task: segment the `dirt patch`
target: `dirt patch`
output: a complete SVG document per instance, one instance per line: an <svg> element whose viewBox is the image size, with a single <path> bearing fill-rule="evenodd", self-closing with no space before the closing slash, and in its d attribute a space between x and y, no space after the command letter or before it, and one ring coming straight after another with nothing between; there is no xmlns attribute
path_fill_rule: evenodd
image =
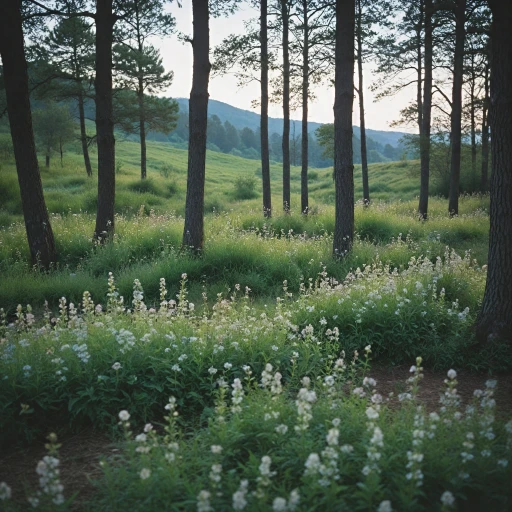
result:
<svg viewBox="0 0 512 512"><path fill-rule="evenodd" d="M100 473L99 461L101 457L110 455L116 448L110 439L92 430L86 430L71 436L58 440L62 445L59 451L60 457L61 482L64 486L66 498L78 492L78 496L73 505L73 510L82 510L94 490L90 480L98 477ZM11 487L13 501L19 504L25 504L28 511L29 507L27 502L25 489L38 490L38 476L35 471L38 462L46 453L43 442L21 451L17 451L0 458L0 481L5 481Z"/></svg>
<svg viewBox="0 0 512 512"><path fill-rule="evenodd" d="M494 394L497 404L497 415L510 416L512 412L512 374L503 374L495 376L464 371L457 371L457 389L464 405L472 401L474 389L485 389L485 382L490 379L497 380L497 387ZM372 368L369 375L377 381L377 391L385 397L388 397L389 393L393 393L395 398L389 401L392 403L397 402L396 396L400 393L405 392L407 388L406 380L411 376L409 365L405 366ZM446 373L433 372L425 369L424 376L420 383L420 390L418 396L420 402L424 404L429 411L433 411L439 408L439 398L445 386Z"/></svg>

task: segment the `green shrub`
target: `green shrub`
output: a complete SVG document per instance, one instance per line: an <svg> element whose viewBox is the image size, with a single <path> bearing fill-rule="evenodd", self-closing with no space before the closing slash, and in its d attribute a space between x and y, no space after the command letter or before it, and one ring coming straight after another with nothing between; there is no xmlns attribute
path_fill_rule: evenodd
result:
<svg viewBox="0 0 512 512"><path fill-rule="evenodd" d="M257 182L255 178L250 176L239 176L236 180L234 184L234 198L237 200L243 200L252 199L258 196L256 190Z"/></svg>

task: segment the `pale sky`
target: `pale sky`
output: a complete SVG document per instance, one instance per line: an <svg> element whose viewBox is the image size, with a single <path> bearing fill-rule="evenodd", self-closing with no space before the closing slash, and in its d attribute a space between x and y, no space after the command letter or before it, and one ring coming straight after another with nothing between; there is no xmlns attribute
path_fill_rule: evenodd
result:
<svg viewBox="0 0 512 512"><path fill-rule="evenodd" d="M173 97L189 97L192 77L192 49L190 43L181 43L176 35L152 41L160 50L165 68L174 72L174 83L164 94ZM389 124L399 116L399 111L405 107L414 94L414 89L409 89L394 97L385 99L375 103L373 94L369 89L372 79L371 65L364 67L366 126L371 129L382 130L414 131L414 128L405 126L390 128ZM210 98L227 103L242 109L259 112L251 107L251 101L259 97L259 83L255 82L243 88L238 89L236 78L230 75L215 77L211 77L209 88ZM244 7L234 15L227 18L210 19L210 44L211 48L217 45L229 34L241 34L244 30L243 21L259 16L257 11L244 4ZM333 122L333 112L334 92L332 87L322 86L315 90L317 99L309 103L309 121L324 123ZM191 2L184 1L181 9L174 2L169 9L176 18L178 31L192 36L192 11ZM269 115L273 117L282 117L282 106L270 104ZM356 95L354 103L353 123L359 126L359 111ZM300 120L301 112L292 113L292 118Z"/></svg>

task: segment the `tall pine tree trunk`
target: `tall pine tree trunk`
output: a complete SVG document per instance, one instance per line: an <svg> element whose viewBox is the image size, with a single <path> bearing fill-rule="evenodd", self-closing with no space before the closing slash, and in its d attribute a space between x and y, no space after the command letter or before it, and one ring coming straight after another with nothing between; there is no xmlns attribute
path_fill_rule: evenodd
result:
<svg viewBox="0 0 512 512"><path fill-rule="evenodd" d="M461 135L462 111L463 60L464 54L465 28L465 18L466 0L456 0L455 13L456 24L455 35L454 68L452 98L451 125L451 155L450 178L449 201L448 209L450 216L458 215L461 156Z"/></svg>
<svg viewBox="0 0 512 512"><path fill-rule="evenodd" d="M290 74L289 51L289 23L288 0L281 0L281 14L283 26L282 48L283 52L283 136L282 140L283 162L283 208L285 213L289 213L290 209Z"/></svg>
<svg viewBox="0 0 512 512"><path fill-rule="evenodd" d="M189 248L197 254L203 249L204 218L204 197L208 101L209 97L208 88L211 65L209 59L209 9L208 0L192 0L193 16L193 71L192 86L189 103L189 139L187 187L183 241L183 246Z"/></svg>
<svg viewBox="0 0 512 512"><path fill-rule="evenodd" d="M47 269L56 260L56 254L54 238L44 198L34 139L30 106L27 65L25 58L21 11L21 0L0 1L0 52L2 59L4 81L10 127L27 237L32 264L38 264Z"/></svg>
<svg viewBox="0 0 512 512"><path fill-rule="evenodd" d="M261 83L261 113L260 124L261 146L262 180L263 192L263 212L265 217L271 217L272 212L271 201L270 167L269 158L268 121L268 104L269 100L268 87L268 54L267 19L268 11L267 0L261 0L260 9L261 7L260 18L260 37Z"/></svg>
<svg viewBox="0 0 512 512"><path fill-rule="evenodd" d="M363 47L362 40L362 11L361 0L357 0L357 47L358 79L358 90L359 102L360 124L360 137L361 153L362 171L363 197L364 205L368 206L370 201L368 172L367 147L365 121L364 95L363 88L363 74L362 51Z"/></svg>
<svg viewBox="0 0 512 512"><path fill-rule="evenodd" d="M424 27L424 15L425 5L424 0L419 1L420 18L416 27L416 53L417 67L416 71L417 75L417 90L416 94L417 98L417 121L420 139L422 135L423 125L422 121L423 111L422 89L423 71L423 66L422 47L423 49L422 31Z"/></svg>
<svg viewBox="0 0 512 512"><path fill-rule="evenodd" d="M477 155L476 132L476 108L475 104L476 100L475 90L476 86L476 79L475 64L474 53L472 53L471 58L471 72L470 95L470 120L471 150L471 168L472 172L471 177L472 182L476 181L476 165Z"/></svg>
<svg viewBox="0 0 512 512"><path fill-rule="evenodd" d="M433 79L432 74L433 62L433 28L432 24L433 4L433 0L425 0L425 46L424 69L422 126L420 138L420 157L421 161L420 166L420 194L418 210L418 215L421 220L426 220L428 215L429 184L430 170L430 146L431 124L432 94L432 85Z"/></svg>
<svg viewBox="0 0 512 512"><path fill-rule="evenodd" d="M335 91L334 114L334 167L335 189L335 226L334 231L333 254L335 258L344 257L351 248L354 235L354 192L352 134L352 119L354 80L354 62L355 0L336 0L336 38L335 61Z"/></svg>
<svg viewBox="0 0 512 512"><path fill-rule="evenodd" d="M301 160L301 212L307 216L309 208L308 185L308 169L309 157L308 152L309 148L308 145L309 141L308 136L308 108L309 86L309 36L308 13L308 0L302 0L302 6L304 14L303 54L302 95L302 109Z"/></svg>
<svg viewBox="0 0 512 512"><path fill-rule="evenodd" d="M102 242L112 238L114 231L115 176L115 146L112 93L112 54L113 28L115 21L115 17L112 11L112 0L97 0L96 5L96 76L95 80L96 102L96 122L98 161L98 201L95 231L94 235L96 239Z"/></svg>
<svg viewBox="0 0 512 512"><path fill-rule="evenodd" d="M490 225L487 282L481 310L476 325L477 336L482 341L492 341L493 337L503 338L512 344L512 175L512 11L507 3L500 0L488 0L493 16L491 33L492 45L490 110L490 125L492 137L492 170L490 188Z"/></svg>
<svg viewBox="0 0 512 512"><path fill-rule="evenodd" d="M489 96L489 72L488 65L486 65L484 75L484 87L485 93L482 118L482 145L481 168L481 183L480 187L482 192L486 192L488 188L488 167L489 145L489 130L488 113L490 97Z"/></svg>
<svg viewBox="0 0 512 512"><path fill-rule="evenodd" d="M78 96L79 117L80 131L80 136L85 166L88 177L92 177L92 169L89 154L85 121L84 105L84 101L82 92L80 92Z"/></svg>
<svg viewBox="0 0 512 512"><path fill-rule="evenodd" d="M139 88L137 92L138 99L139 113L139 129L141 152L141 180L146 179L147 175L147 152L146 141L145 118L145 108L144 101L143 82L142 78L139 78Z"/></svg>

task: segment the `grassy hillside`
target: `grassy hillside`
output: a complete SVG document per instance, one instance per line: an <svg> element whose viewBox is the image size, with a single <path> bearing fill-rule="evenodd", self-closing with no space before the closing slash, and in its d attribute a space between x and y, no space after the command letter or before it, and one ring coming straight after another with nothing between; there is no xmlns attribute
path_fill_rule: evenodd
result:
<svg viewBox="0 0 512 512"><path fill-rule="evenodd" d="M157 213L170 213L183 214L186 189L187 151L174 148L165 143L152 142L148 144L148 180L143 183L139 180L139 144L125 140L117 142L117 184L116 207L118 213L137 213L142 205L147 213L152 209ZM259 162L225 154L208 151L207 156L205 203L207 212L261 210L261 178ZM41 172L47 205L51 213L63 213L94 212L96 205L96 177L91 180L86 177L81 155L69 151L64 157L63 168L56 157L52 160L50 169L46 169L41 161ZM418 192L419 178L414 177L418 162L408 161L370 165L370 183L372 200L412 200ZM4 158L0 163L0 225L7 225L20 217L21 207L14 160ZM332 178L332 169L310 169L310 199L312 208L334 204L334 188ZM280 211L282 189L280 164L271 165L272 198L275 211ZM255 182L254 198L240 202L235 193L235 181L240 178L253 178ZM291 167L292 211L300 205L300 167ZM362 196L361 168L356 165L355 170L356 199ZM96 175L95 154L92 154L93 166Z"/></svg>
<svg viewBox="0 0 512 512"><path fill-rule="evenodd" d="M54 306L63 295L77 303L85 288L98 297L104 294L107 274L112 270L120 279L121 292L128 297L135 277L143 282L152 301L157 299L158 278L165 277L172 289L177 290L183 271L189 275L193 300L200 300L202 286L206 283L217 294L238 283L250 287L256 295L263 297L276 296L284 280L288 280L291 289L298 290L301 276L314 279L324 261L330 275L342 280L350 269L380 259L394 267L403 268L411 258L426 255L433 260L444 254L446 244L462 255L468 249L481 265L487 261L488 197L469 197L461 199L460 218L448 219L446 199L431 199L429 223L419 223L416 218L418 179L413 177L415 161L370 165L370 180L373 202L369 209L356 205L356 229L358 238L352 255L341 264L330 261L334 220L332 169L310 170L311 215L305 218L297 210L300 189L299 168L292 168L292 215L281 215L281 170L276 164L271 168L274 216L270 221L262 217L259 167L257 162L210 151L207 156L206 193L205 255L200 261L180 252L186 185L187 151L170 148L162 143L150 143L148 149L148 179L143 182L139 179L139 144L121 141L117 145L118 157L116 207L118 213L115 243L105 248L93 247L91 241L96 203L96 178L87 179L79 154L67 154L63 167L55 160L50 169L41 168L46 200L51 213L59 257L56 271L50 275L31 273L14 163L3 160L0 175L0 220L4 227L0 231L0 306L12 311L18 303L41 305L47 298ZM236 199L235 184L238 178L252 178L256 186L255 198L240 200ZM362 195L360 170L356 167L356 198Z"/></svg>

